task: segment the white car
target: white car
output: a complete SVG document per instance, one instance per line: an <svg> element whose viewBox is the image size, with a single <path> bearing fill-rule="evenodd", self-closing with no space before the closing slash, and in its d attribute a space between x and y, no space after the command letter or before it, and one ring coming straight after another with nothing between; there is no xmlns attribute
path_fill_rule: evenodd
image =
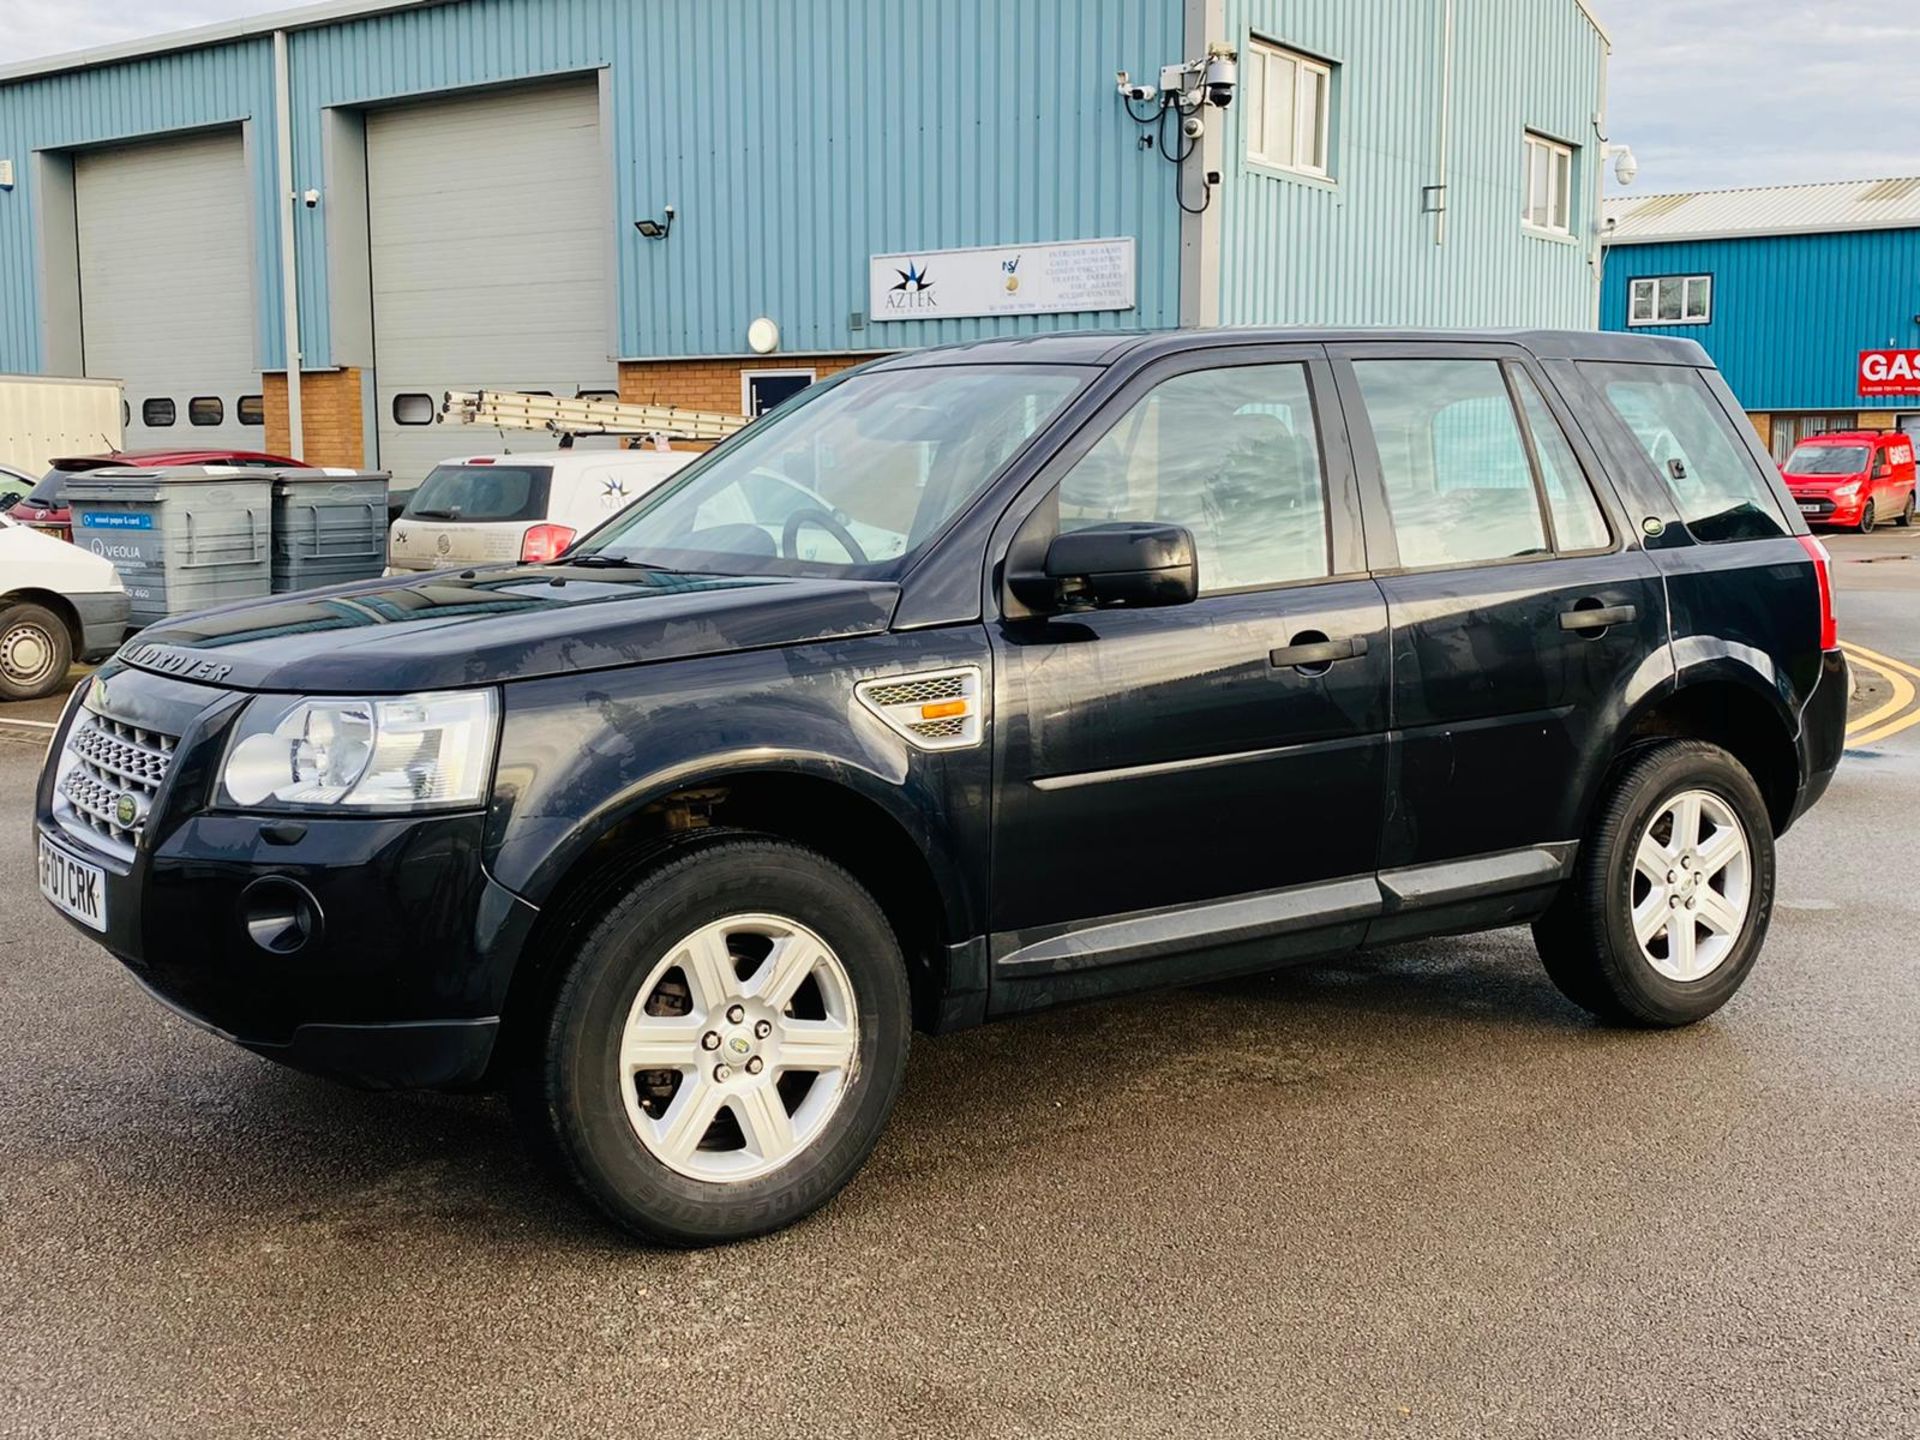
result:
<svg viewBox="0 0 1920 1440"><path fill-rule="evenodd" d="M130 599L112 563L73 545L26 528L0 515L0 700L27 700L51 694L60 688L74 658L92 659L114 651L127 632Z"/></svg>
<svg viewBox="0 0 1920 1440"><path fill-rule="evenodd" d="M593 450L486 455L450 460L436 466L414 492L389 535L389 574L435 570L462 565L549 561L590 530L646 495L697 456L683 452Z"/></svg>

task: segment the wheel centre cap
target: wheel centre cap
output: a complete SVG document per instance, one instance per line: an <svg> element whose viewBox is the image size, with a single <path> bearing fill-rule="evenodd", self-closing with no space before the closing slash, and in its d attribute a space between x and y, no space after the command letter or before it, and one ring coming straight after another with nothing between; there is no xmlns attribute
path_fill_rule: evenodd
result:
<svg viewBox="0 0 1920 1440"><path fill-rule="evenodd" d="M742 1060L752 1055L755 1047L750 1035L736 1032L725 1039L723 1047L729 1056L736 1060Z"/></svg>

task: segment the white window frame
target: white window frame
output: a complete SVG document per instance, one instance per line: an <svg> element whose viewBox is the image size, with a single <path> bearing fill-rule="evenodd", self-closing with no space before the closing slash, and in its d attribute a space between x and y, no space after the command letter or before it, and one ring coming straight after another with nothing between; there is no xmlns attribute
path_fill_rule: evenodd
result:
<svg viewBox="0 0 1920 1440"><path fill-rule="evenodd" d="M1629 328L1711 324L1713 278L1709 273L1635 277L1629 282L1627 319ZM1659 308L1660 286L1673 280L1681 283L1681 315L1677 318L1662 317ZM1648 299L1649 318L1636 318L1637 301L1644 294Z"/></svg>
<svg viewBox="0 0 1920 1440"><path fill-rule="evenodd" d="M804 377L810 386L819 382L816 368L788 366L745 370L740 371L741 390L741 407L739 413L751 419L756 418L752 409L753 395L752 383L755 379Z"/></svg>
<svg viewBox="0 0 1920 1440"><path fill-rule="evenodd" d="M1532 233L1566 238L1572 234L1572 211L1575 147L1528 129L1524 134L1523 162L1523 201L1521 216L1523 228ZM1546 207L1548 222L1545 226L1535 222L1535 152L1543 152L1548 156Z"/></svg>
<svg viewBox="0 0 1920 1440"><path fill-rule="evenodd" d="M1335 65L1256 36L1249 39L1249 54L1257 63L1258 102L1248 108L1246 157L1254 164L1324 180L1331 178L1331 123ZM1291 66L1294 71L1292 123L1290 127L1291 151L1286 156L1270 154L1263 150L1267 101L1272 73L1276 66ZM1301 97L1298 76L1303 71L1318 78L1318 101L1313 130L1317 143L1312 154L1302 155Z"/></svg>

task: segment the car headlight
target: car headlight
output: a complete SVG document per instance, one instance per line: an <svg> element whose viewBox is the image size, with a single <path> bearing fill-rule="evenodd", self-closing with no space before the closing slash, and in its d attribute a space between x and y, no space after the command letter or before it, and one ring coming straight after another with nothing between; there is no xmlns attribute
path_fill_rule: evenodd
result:
<svg viewBox="0 0 1920 1440"><path fill-rule="evenodd" d="M234 731L222 770L220 788L223 802L247 808L415 810L477 804L487 783L497 727L497 709L492 690L432 693L380 698L308 698L262 697L251 702Z"/></svg>
<svg viewBox="0 0 1920 1440"><path fill-rule="evenodd" d="M1853 481L1836 487L1832 494L1839 498L1850 498L1858 494L1861 489L1861 482Z"/></svg>

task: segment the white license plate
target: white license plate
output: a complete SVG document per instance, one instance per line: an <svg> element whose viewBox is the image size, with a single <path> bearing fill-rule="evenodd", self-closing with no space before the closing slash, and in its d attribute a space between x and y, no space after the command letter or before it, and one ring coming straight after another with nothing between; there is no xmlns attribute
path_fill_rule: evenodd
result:
<svg viewBox="0 0 1920 1440"><path fill-rule="evenodd" d="M1802 502L1798 505L1801 512L1807 514L1817 514L1821 512L1822 508L1819 504Z"/></svg>
<svg viewBox="0 0 1920 1440"><path fill-rule="evenodd" d="M70 856L42 836L38 844L38 872L40 889L44 897L58 909L96 931L105 932L107 926L104 870Z"/></svg>

